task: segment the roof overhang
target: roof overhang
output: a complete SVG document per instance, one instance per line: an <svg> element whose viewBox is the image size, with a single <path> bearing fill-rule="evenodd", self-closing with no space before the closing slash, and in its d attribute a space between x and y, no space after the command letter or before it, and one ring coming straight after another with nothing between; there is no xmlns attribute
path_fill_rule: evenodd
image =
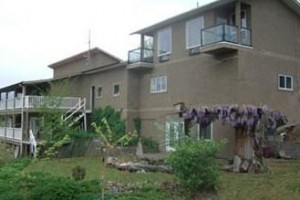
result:
<svg viewBox="0 0 300 200"><path fill-rule="evenodd" d="M298 0L282 0L290 9L294 11L299 15L300 15L300 1Z"/></svg>
<svg viewBox="0 0 300 200"><path fill-rule="evenodd" d="M81 60L87 59L89 53L91 57L92 56L101 53L113 59L117 62L121 62L123 61L119 58L97 47L96 47L84 52L82 52L80 53L65 59L59 61L55 63L48 65L48 67L52 69L63 66L66 64L71 63L76 61Z"/></svg>
<svg viewBox="0 0 300 200"><path fill-rule="evenodd" d="M0 88L0 92L2 92L12 90L23 87L23 86L36 85L45 83L49 83L49 82L54 79L42 79L38 80L24 81L22 81L11 85L5 86L7 87Z"/></svg>
<svg viewBox="0 0 300 200"><path fill-rule="evenodd" d="M218 0L213 2L198 8L193 9L189 11L175 16L150 26L131 33L131 35L136 34L153 35L153 31L162 27L167 26L173 23L193 16L199 13L200 13L225 5L229 3L235 2L237 0Z"/></svg>
<svg viewBox="0 0 300 200"><path fill-rule="evenodd" d="M203 6L175 16L155 24L131 33L131 35L136 34L141 34L146 35L153 36L153 31L169 25L173 23L193 16L199 13L201 13L209 10L214 9L227 4L230 3L237 1L238 0L217 0L209 4ZM300 0L282 0L287 6L298 14L300 15Z"/></svg>

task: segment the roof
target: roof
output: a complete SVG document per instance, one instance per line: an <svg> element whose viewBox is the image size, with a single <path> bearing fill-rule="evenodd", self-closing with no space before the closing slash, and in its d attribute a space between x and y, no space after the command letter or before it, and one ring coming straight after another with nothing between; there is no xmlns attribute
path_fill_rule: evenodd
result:
<svg viewBox="0 0 300 200"><path fill-rule="evenodd" d="M237 0L218 0L211 3L205 5L201 7L196 8L181 14L175 16L155 24L142 29L134 32L130 34L149 34L149 32L151 36L151 32L156 29L163 28L161 27L167 26L175 22L194 16L195 14L203 12L208 10L213 9L226 4L236 1Z"/></svg>
<svg viewBox="0 0 300 200"><path fill-rule="evenodd" d="M90 52L91 56L96 54L100 53L104 54L113 59L117 61L117 62L121 62L122 60L119 58L97 47L93 48L91 50L85 51L70 57L57 62L49 65L48 67L54 69L54 68L62 66L69 63L74 62L78 60L86 59L89 52Z"/></svg>
<svg viewBox="0 0 300 200"><path fill-rule="evenodd" d="M23 86L32 85L46 83L50 82L53 79L39 79L39 80L23 81L13 84L7 86L2 88L0 88L0 91L3 91L15 88L18 88Z"/></svg>
<svg viewBox="0 0 300 200"><path fill-rule="evenodd" d="M300 1L298 0L282 0L288 7L294 11L299 15L300 15Z"/></svg>
<svg viewBox="0 0 300 200"><path fill-rule="evenodd" d="M236 1L238 0L217 0L213 2L205 5L201 7L197 8L191 10L175 16L155 24L139 30L132 33L130 34L143 34L151 36L152 35L154 30L167 26L176 22L193 16L199 13L200 13L219 7ZM299 15L300 15L300 0L280 0L283 2L290 8L294 11Z"/></svg>

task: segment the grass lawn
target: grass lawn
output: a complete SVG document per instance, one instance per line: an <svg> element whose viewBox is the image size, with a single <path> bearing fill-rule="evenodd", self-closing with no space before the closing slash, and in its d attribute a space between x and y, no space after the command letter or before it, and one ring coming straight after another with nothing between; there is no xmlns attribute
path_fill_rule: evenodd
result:
<svg viewBox="0 0 300 200"><path fill-rule="evenodd" d="M113 168L105 167L102 161L102 157L78 157L80 158L64 159L59 159L44 161L38 161L34 162L25 168L24 172L33 172L40 171L53 174L51 175L59 176L72 177L72 169L76 166L80 165L82 167L86 168L86 175L85 179L88 180L99 179L104 175L105 180L118 182L125 183L148 182L151 184L156 183L160 183L168 181L174 181L176 180L174 176L170 174L162 173L133 173L120 171Z"/></svg>
<svg viewBox="0 0 300 200"><path fill-rule="evenodd" d="M228 200L242 199L249 200L261 200L280 199L290 200L299 199L300 195L300 161L270 160L264 160L271 172L267 174L240 174L225 172L221 172L221 183L218 191L216 195L213 199ZM32 163L27 167L25 168L24 172L30 172L39 171L51 173L52 175L59 176L72 177L72 168L78 165L85 167L87 172L86 179L100 179L100 177L104 176L106 180L114 181L124 183L133 183L142 182L151 185L159 185L164 182L176 182L176 177L170 174L156 173L136 173L122 172L115 169L105 168L100 157L85 157L83 158L61 159L45 161L37 161ZM185 197L179 197L175 199L189 199Z"/></svg>

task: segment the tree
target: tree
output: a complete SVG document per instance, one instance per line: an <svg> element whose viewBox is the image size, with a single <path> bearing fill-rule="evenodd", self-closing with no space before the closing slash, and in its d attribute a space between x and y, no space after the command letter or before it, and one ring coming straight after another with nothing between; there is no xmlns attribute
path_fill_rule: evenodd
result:
<svg viewBox="0 0 300 200"><path fill-rule="evenodd" d="M190 109L186 107L184 107L181 114L185 121L186 127L190 127L194 123L198 123L202 127L208 126L212 121L219 120L224 123L228 123L235 128L235 132L237 140L236 145L236 154L242 154L245 152L239 152L240 145L244 145L248 138L253 148L254 156L250 159L254 161L256 168L260 171L263 167L262 141L266 133L274 133L275 129L279 126L285 124L287 121L286 117L281 113L270 109L266 106L259 107L251 105L218 105L211 108L206 107L200 108L194 108ZM190 131L187 129L185 133L188 135ZM245 155L241 155L239 156L245 157Z"/></svg>

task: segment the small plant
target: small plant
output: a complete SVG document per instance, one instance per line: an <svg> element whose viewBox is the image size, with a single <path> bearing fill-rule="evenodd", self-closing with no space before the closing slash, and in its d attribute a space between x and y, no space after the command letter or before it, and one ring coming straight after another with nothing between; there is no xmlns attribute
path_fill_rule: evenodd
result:
<svg viewBox="0 0 300 200"><path fill-rule="evenodd" d="M184 188L193 193L202 190L215 190L219 182L219 171L215 158L217 154L220 147L218 143L211 141L205 141L203 140L197 141L190 138L184 138L176 147L176 151L172 152L170 156L168 157L167 162L173 168L174 174L178 177L180 182Z"/></svg>
<svg viewBox="0 0 300 200"><path fill-rule="evenodd" d="M86 173L86 169L80 166L77 166L73 168L72 171L72 175L75 181L76 180L83 180L85 177Z"/></svg>

